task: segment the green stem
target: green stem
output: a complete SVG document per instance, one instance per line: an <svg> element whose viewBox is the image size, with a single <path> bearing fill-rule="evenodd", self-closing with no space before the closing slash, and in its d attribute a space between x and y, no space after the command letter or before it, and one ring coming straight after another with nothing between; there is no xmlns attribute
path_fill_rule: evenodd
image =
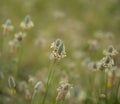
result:
<svg viewBox="0 0 120 104"><path fill-rule="evenodd" d="M31 104L34 104L34 99L36 94L36 90L33 92Z"/></svg>
<svg viewBox="0 0 120 104"><path fill-rule="evenodd" d="M117 102L118 100L117 96L118 98L118 96L120 84L120 80L119 79L118 84L116 90L115 99L115 103L119 103Z"/></svg>
<svg viewBox="0 0 120 104"><path fill-rule="evenodd" d="M65 100L61 101L61 104L65 103L64 102L64 101Z"/></svg>
<svg viewBox="0 0 120 104"><path fill-rule="evenodd" d="M49 69L48 78L46 86L46 92L44 98L43 96L42 104L45 104L46 99L49 89L50 84L53 77L55 70L54 72L54 68L53 68L56 62L56 60L54 60L54 62L50 65Z"/></svg>
<svg viewBox="0 0 120 104"><path fill-rule="evenodd" d="M57 101L54 103L57 104Z"/></svg>
<svg viewBox="0 0 120 104"><path fill-rule="evenodd" d="M106 104L107 104L108 100L107 102L107 87L108 79L108 75L106 71L105 73L105 97L106 95L105 100Z"/></svg>

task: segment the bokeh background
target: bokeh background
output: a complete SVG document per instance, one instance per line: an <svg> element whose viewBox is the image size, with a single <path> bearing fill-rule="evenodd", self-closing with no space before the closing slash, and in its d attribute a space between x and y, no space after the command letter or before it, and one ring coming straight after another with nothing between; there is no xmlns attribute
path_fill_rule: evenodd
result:
<svg viewBox="0 0 120 104"><path fill-rule="evenodd" d="M56 67L56 78L51 89L55 89L49 94L52 94L48 101L48 103L50 99L55 99L57 91L55 90L57 87L61 77L65 77L65 76L69 77L70 81L75 87L78 86L86 91L89 90L88 72L86 72L89 68L84 66L84 61L96 61L100 60L103 56L103 50L107 48L109 45L113 45L119 52L120 48L119 42L120 40L120 0L0 0L0 25L4 24L7 19L11 19L12 23L15 27L14 31L10 33L9 38L6 39L4 46L8 48L4 48L4 58L0 60L4 60L4 67L1 66L1 70L5 76L4 83L0 84L1 90L6 90L8 86L7 83L8 76L10 75L14 76L16 64L20 57L19 74L15 79L18 86L21 81L25 81L28 85L29 78L35 77L37 81L42 79L43 83L47 78L47 73L50 62L49 56L52 51L50 48L51 43L58 38L62 39L65 45L66 49L67 57L59 61ZM15 33L21 31L25 31L20 28L20 24L24 19L26 15L30 15L31 19L34 23L34 27L28 31L27 30L27 35L23 41L21 47L22 47L21 54L17 53L13 54L9 52L9 46L7 46L8 42L13 39ZM17 104L25 103L26 104L30 102L24 99L24 93L19 92L16 96ZM116 57L116 63L119 67L119 57ZM0 33L2 36L2 28L0 28ZM99 36L101 40L97 40L97 36ZM32 92L33 83L30 88ZM41 94L39 98L43 95Z"/></svg>

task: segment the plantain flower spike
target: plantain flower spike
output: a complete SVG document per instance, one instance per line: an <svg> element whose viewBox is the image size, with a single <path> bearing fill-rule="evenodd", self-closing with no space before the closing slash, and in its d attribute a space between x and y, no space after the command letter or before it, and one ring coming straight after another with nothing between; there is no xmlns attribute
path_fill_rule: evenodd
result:
<svg viewBox="0 0 120 104"><path fill-rule="evenodd" d="M114 60L109 56L104 57L101 61L101 65L103 65L103 68L112 68L113 64L114 66Z"/></svg>
<svg viewBox="0 0 120 104"><path fill-rule="evenodd" d="M111 44L110 46L109 44L108 49L104 50L103 53L105 55L110 56L114 56L118 54L117 50L115 49L114 48Z"/></svg>
<svg viewBox="0 0 120 104"><path fill-rule="evenodd" d="M33 26L34 28L34 23L32 21L30 16L28 15L27 15L24 20L24 22L23 20L20 24L20 27L24 29L24 30L28 30L32 28Z"/></svg>
<svg viewBox="0 0 120 104"><path fill-rule="evenodd" d="M13 40L9 42L10 50L11 53L15 53L16 52L18 47L19 47L19 43L18 39L14 38Z"/></svg>
<svg viewBox="0 0 120 104"><path fill-rule="evenodd" d="M54 55L54 58L60 60L60 59L65 57L66 56L65 47L62 41L63 40L57 39L56 41L51 44L51 47L53 50L52 54Z"/></svg>
<svg viewBox="0 0 120 104"><path fill-rule="evenodd" d="M42 82L40 81L36 83L34 87L34 90L38 91L42 86Z"/></svg>
<svg viewBox="0 0 120 104"><path fill-rule="evenodd" d="M71 85L72 84L67 83L69 82L63 81L59 83L61 84L60 85L57 90L58 92L56 99L56 101L63 101L68 95L69 94L70 94L70 89L72 88ZM70 96L71 95L69 95L69 96Z"/></svg>
<svg viewBox="0 0 120 104"><path fill-rule="evenodd" d="M10 31L13 31L14 27L12 24L12 23L10 19L7 19L5 23L5 24L2 25L3 31L3 35L8 35Z"/></svg>
<svg viewBox="0 0 120 104"><path fill-rule="evenodd" d="M9 91L11 95L17 94L16 93L16 84L14 79L11 75L8 79L8 83L10 91L9 89Z"/></svg>
<svg viewBox="0 0 120 104"><path fill-rule="evenodd" d="M15 38L19 41L22 41L23 39L26 35L25 33L21 32L15 34Z"/></svg>

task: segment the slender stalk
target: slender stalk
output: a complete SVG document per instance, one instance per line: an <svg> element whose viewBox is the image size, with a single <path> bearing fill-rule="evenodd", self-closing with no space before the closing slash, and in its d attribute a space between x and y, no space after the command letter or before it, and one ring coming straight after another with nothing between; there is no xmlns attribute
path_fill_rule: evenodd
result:
<svg viewBox="0 0 120 104"><path fill-rule="evenodd" d="M2 61L1 59L2 70L4 66L4 56L3 58L4 50L4 45L5 41L4 43L5 39L3 38L5 38L3 34L2 33L1 40L1 57Z"/></svg>
<svg viewBox="0 0 120 104"><path fill-rule="evenodd" d="M57 104L57 102L56 100L54 104Z"/></svg>
<svg viewBox="0 0 120 104"><path fill-rule="evenodd" d="M19 48L18 51L18 59L16 71L16 75L18 78L20 68L21 66L22 59L23 51L23 43L21 43L20 47L17 48Z"/></svg>
<svg viewBox="0 0 120 104"><path fill-rule="evenodd" d="M63 104L64 103L64 99L63 102L62 100L60 104Z"/></svg>
<svg viewBox="0 0 120 104"><path fill-rule="evenodd" d="M107 89L108 77L108 73L106 72L104 72L105 84L105 103L107 104L108 100L107 95L108 90Z"/></svg>
<svg viewBox="0 0 120 104"><path fill-rule="evenodd" d="M119 103L116 101L118 101L118 97L117 99L118 95L119 91L118 92L120 85L120 81L119 79L118 84L116 90L115 99L115 103Z"/></svg>
<svg viewBox="0 0 120 104"><path fill-rule="evenodd" d="M36 90L33 92L31 104L34 104L34 99L36 94Z"/></svg>
<svg viewBox="0 0 120 104"><path fill-rule="evenodd" d="M49 69L48 78L46 86L46 92L43 98L42 103L43 104L45 104L46 99L49 89L50 84L52 79L54 75L55 70L54 67L54 66L56 62L56 61L55 59L51 65L50 65Z"/></svg>

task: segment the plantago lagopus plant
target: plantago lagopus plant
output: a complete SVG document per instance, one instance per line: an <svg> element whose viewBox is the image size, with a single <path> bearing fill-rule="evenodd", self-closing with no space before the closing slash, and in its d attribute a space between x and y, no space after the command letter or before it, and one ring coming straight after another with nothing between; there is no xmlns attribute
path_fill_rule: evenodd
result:
<svg viewBox="0 0 120 104"><path fill-rule="evenodd" d="M49 89L49 88L51 81L53 78L55 71L54 65L56 64L56 61L61 59L65 57L66 56L65 47L61 39L57 39L56 41L52 43L50 48L54 49L53 50L51 54L53 55L53 60L51 61L53 61L51 65L50 66L48 75L48 79L46 85L46 92L43 98L42 103L43 104L45 104L46 99Z"/></svg>

